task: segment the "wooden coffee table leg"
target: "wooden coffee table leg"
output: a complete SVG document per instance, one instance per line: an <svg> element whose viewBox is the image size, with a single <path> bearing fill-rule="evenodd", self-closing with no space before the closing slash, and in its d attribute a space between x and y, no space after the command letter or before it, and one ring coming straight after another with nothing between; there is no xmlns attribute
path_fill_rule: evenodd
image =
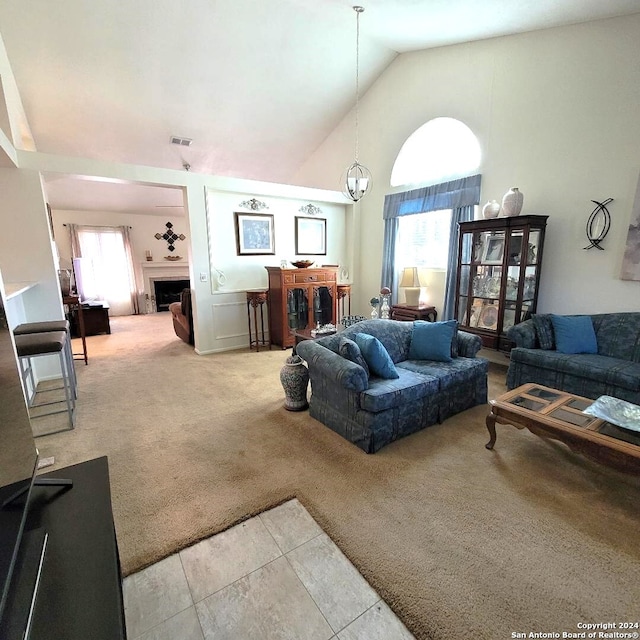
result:
<svg viewBox="0 0 640 640"><path fill-rule="evenodd" d="M491 412L486 418L486 425L490 435L490 441L484 446L489 450L493 449L494 445L496 441L496 430L495 426L496 422L496 416Z"/></svg>

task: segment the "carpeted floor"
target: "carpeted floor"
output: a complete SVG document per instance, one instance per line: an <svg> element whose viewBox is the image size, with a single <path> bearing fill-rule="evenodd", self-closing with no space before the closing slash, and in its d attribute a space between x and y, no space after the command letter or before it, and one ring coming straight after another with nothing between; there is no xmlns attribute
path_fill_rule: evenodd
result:
<svg viewBox="0 0 640 640"><path fill-rule="evenodd" d="M80 391L76 430L36 439L42 456L56 455L56 468L102 455L109 456L114 513L124 574L128 574L202 538L296 496L418 638L512 638L512 632L578 632L577 624L638 619L640 562L640 481L583 459L559 443L542 440L529 432L499 425L495 451L486 451L485 405L398 441L370 457L309 417L308 412L294 413L284 410L279 371L288 352L276 350L257 353L246 350L200 357L174 335L169 314L112 318L112 335L88 338L89 366L78 364ZM492 365L490 398L504 391L504 368Z"/></svg>

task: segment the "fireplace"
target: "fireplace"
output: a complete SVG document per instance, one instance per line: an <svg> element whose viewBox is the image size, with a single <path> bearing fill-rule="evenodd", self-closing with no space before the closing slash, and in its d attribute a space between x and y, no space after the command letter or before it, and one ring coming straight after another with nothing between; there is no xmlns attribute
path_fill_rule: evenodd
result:
<svg viewBox="0 0 640 640"><path fill-rule="evenodd" d="M173 302L180 301L180 295L183 289L191 287L189 279L158 279L153 281L154 290L155 306L155 311L168 311L169 305Z"/></svg>
<svg viewBox="0 0 640 640"><path fill-rule="evenodd" d="M186 261L174 263L145 261L141 265L144 287L141 299L141 308L146 313L154 313L160 310L167 310L170 303L163 299L160 303L162 307L157 304L157 292L156 283L160 283L160 287L167 286L172 294L171 301L179 299L179 295L182 289L190 286L190 275L189 266Z"/></svg>

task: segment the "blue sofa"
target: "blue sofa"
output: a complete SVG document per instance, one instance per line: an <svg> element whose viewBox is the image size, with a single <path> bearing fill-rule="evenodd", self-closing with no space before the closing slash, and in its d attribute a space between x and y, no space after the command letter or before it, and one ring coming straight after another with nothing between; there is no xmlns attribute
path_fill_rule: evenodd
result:
<svg viewBox="0 0 640 640"><path fill-rule="evenodd" d="M312 391L310 401L310 415L368 453L373 453L390 442L436 423L464 410L487 401L487 359L475 357L482 345L478 336L458 331L453 343L457 355L450 363L409 359L409 351L414 323L378 319L359 322L334 335L313 341L309 340L298 343L296 351L308 364ZM365 333L375 336L385 347L396 367L400 377L396 379L384 379L373 376L369 377L363 367L339 355L340 337L354 338L355 333Z"/></svg>
<svg viewBox="0 0 640 640"><path fill-rule="evenodd" d="M556 350L553 336L544 329L545 313L509 328L506 333L508 338L515 342L516 346L510 353L510 363L507 374L507 386L509 390L529 381L594 399L602 395L609 395L640 405L640 313L627 312L591 315L597 343L597 354L584 353L572 354L561 353Z"/></svg>

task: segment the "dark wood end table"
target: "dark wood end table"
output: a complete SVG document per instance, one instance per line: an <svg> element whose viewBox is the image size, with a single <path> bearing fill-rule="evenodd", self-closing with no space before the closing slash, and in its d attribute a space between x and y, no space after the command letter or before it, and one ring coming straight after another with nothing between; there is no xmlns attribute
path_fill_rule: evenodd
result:
<svg viewBox="0 0 640 640"><path fill-rule="evenodd" d="M312 329L298 329L291 332L294 337L295 343L293 347L293 354L297 353L296 352L296 346L301 342L305 340L315 340L329 336L334 334L338 332L336 331L320 333L313 335L311 333Z"/></svg>
<svg viewBox="0 0 640 640"><path fill-rule="evenodd" d="M401 321L406 321L423 320L433 322L437 322L437 312L434 306L420 306L402 305L398 304L391 307L391 319Z"/></svg>

